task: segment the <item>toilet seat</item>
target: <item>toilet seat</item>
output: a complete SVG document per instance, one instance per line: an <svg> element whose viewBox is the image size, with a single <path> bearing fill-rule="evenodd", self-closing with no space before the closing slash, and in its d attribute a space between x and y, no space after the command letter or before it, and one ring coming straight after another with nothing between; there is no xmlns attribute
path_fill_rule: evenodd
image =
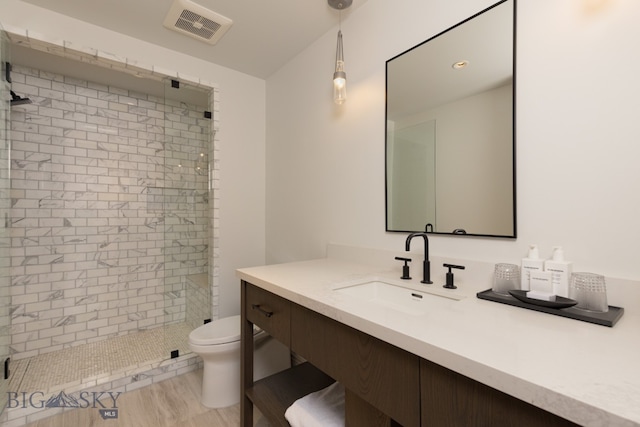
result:
<svg viewBox="0 0 640 427"><path fill-rule="evenodd" d="M189 335L189 339L190 343L201 346L225 344L240 341L241 331L241 315L236 315L219 319L200 326L192 331ZM254 335L261 331L254 327Z"/></svg>

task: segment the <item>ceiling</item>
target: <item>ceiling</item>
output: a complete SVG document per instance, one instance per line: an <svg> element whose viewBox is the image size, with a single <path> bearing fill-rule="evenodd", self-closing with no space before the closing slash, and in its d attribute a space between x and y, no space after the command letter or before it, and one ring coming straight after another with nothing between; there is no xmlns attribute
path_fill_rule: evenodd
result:
<svg viewBox="0 0 640 427"><path fill-rule="evenodd" d="M83 21L232 69L264 80L328 31L337 26L340 12L329 7L326 0L194 0L195 3L232 20L233 25L216 45L211 45L165 28L162 23L174 0L22 0L28 3ZM353 5L341 13L343 19L368 0L354 0Z"/></svg>

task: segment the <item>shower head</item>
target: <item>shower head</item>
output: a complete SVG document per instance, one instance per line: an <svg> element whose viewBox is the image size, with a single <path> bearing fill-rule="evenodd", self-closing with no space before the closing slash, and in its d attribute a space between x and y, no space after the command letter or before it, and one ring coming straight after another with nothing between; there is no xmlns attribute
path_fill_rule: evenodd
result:
<svg viewBox="0 0 640 427"><path fill-rule="evenodd" d="M11 101L11 106L21 105L26 104L31 104L32 102L29 98L25 98L21 97L11 90L10 93L12 98Z"/></svg>

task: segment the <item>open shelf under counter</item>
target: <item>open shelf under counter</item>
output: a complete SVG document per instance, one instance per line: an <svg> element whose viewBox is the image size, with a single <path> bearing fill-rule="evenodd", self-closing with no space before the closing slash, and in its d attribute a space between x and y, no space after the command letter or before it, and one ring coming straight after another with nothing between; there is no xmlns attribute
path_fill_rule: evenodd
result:
<svg viewBox="0 0 640 427"><path fill-rule="evenodd" d="M324 389L336 381L308 362L304 362L289 369L257 381L250 387L246 389L245 394L260 411L272 426L281 426L288 427L289 425L284 416L285 412L296 400L309 394Z"/></svg>

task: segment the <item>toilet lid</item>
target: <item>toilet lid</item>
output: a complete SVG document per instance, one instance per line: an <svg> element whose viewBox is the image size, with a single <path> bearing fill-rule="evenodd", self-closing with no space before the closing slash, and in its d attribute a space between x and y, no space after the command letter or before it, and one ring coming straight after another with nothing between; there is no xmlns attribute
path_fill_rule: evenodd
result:
<svg viewBox="0 0 640 427"><path fill-rule="evenodd" d="M240 341L241 329L241 315L236 315L212 321L197 328L189 334L189 339L191 343L198 345L211 345L222 344ZM259 332L258 328L254 327L254 335Z"/></svg>

